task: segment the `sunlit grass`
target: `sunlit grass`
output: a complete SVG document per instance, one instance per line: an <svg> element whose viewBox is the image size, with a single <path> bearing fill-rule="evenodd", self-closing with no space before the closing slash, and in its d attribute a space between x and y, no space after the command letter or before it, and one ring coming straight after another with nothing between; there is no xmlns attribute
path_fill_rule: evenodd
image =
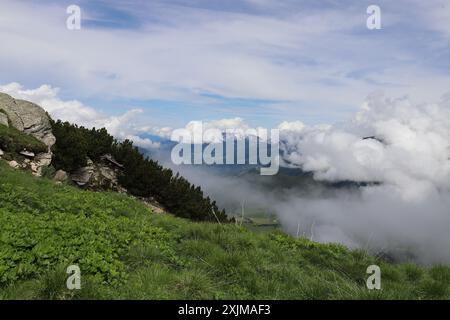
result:
<svg viewBox="0 0 450 320"><path fill-rule="evenodd" d="M360 250L352 251L338 244L318 244L303 238L294 238L279 231L257 233L233 224L196 223L166 214L153 214L141 203L127 196L113 193L96 193L56 184L50 180L32 177L29 173L12 170L0 161L0 298L5 299L450 299L450 269L445 266L423 267L412 264L391 264L377 259ZM69 291L65 286L67 275L64 269L70 264L79 264L82 272L82 290ZM367 278L366 267L375 263L381 267L382 290L367 290L365 282Z"/></svg>

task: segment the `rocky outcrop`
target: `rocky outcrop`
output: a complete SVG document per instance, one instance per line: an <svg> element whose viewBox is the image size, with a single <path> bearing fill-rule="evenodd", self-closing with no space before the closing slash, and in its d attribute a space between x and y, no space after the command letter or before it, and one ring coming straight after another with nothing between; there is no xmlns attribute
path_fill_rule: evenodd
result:
<svg viewBox="0 0 450 320"><path fill-rule="evenodd" d="M87 161L87 165L84 167L80 168L71 174L71 180L75 183L80 187L83 187L88 186L94 172L94 166L93 162L89 159Z"/></svg>
<svg viewBox="0 0 450 320"><path fill-rule="evenodd" d="M4 113L0 111L0 125L10 126L9 125L8 116Z"/></svg>
<svg viewBox="0 0 450 320"><path fill-rule="evenodd" d="M51 152L47 153L40 153L33 157L29 164L29 169L33 172L31 173L37 176L41 176L42 174L42 168L50 166L52 160L52 156Z"/></svg>
<svg viewBox="0 0 450 320"><path fill-rule="evenodd" d="M94 166L95 167L94 172L92 178L90 182L92 187L98 189L107 190L111 190L119 192L126 192L126 190L120 186L118 180L119 170L105 163L99 163Z"/></svg>
<svg viewBox="0 0 450 320"><path fill-rule="evenodd" d="M19 154L23 156L23 158L13 160L9 161L10 166L14 168L19 168L31 171L32 174L36 176L42 176L42 171L44 167L50 166L52 158L50 153L41 153L34 156L34 154L30 152L20 152Z"/></svg>
<svg viewBox="0 0 450 320"><path fill-rule="evenodd" d="M32 152L24 150L18 153L26 159L20 163L14 161L13 166L31 170L34 175L40 176L42 173L42 168L51 164L52 158L51 147L55 144L56 140L52 133L50 119L46 112L39 106L31 102L15 99L5 93L0 93L0 124L11 126L26 134L32 135L47 146L47 152L41 153L36 155Z"/></svg>
<svg viewBox="0 0 450 320"><path fill-rule="evenodd" d="M8 162L8 163L10 167L15 168L19 168L20 166L21 165L17 162L13 160L11 161Z"/></svg>
<svg viewBox="0 0 450 320"><path fill-rule="evenodd" d="M0 109L4 111L4 113L0 112L0 114L7 115L6 121L8 124L8 118L11 125L20 131L32 135L44 143L50 149L56 140L51 130L51 126L49 117L44 109L31 102L22 100L17 100L6 94L0 92Z"/></svg>
<svg viewBox="0 0 450 320"><path fill-rule="evenodd" d="M35 175L41 176L43 167L50 166L52 159L51 147L55 144L56 139L52 132L50 119L47 113L39 106L31 102L15 99L5 93L0 93L0 123L13 127L22 132L33 136L45 144L49 148L47 152L35 154L29 150L16 151L12 156L10 151L7 158L11 167L29 170ZM95 163L88 158L87 165L69 174L60 170L53 175L55 180L61 182L69 180L80 187L95 190L111 190L121 192L126 192L126 189L122 188L118 181L118 177L123 166L115 160L113 156L109 154L105 154L100 158L99 162ZM0 156L4 155L2 150Z"/></svg>
<svg viewBox="0 0 450 320"><path fill-rule="evenodd" d="M25 150L22 151L18 153L26 157L30 158L34 158L35 156L36 155L32 152Z"/></svg>
<svg viewBox="0 0 450 320"><path fill-rule="evenodd" d="M40 153L34 157L34 162L36 162L39 167L49 166L51 164L52 158L52 154L50 153Z"/></svg>
<svg viewBox="0 0 450 320"><path fill-rule="evenodd" d="M118 176L123 167L123 166L116 161L111 155L105 155L101 157L101 161L97 163L92 162L91 159L87 159L87 165L70 174L70 178L74 183L80 187L92 190L110 190L120 192L126 192L126 189L120 186L118 180Z"/></svg>

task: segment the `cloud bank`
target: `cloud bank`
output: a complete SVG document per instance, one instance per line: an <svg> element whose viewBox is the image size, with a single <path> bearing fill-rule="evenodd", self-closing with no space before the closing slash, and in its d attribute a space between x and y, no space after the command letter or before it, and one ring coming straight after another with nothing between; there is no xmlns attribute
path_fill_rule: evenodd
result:
<svg viewBox="0 0 450 320"><path fill-rule="evenodd" d="M390 99L378 94L374 94L368 98L361 109L351 121L337 126L322 126L310 127L295 123L285 123L280 126L284 140L284 157L288 162L305 170L314 172L317 179L331 181L379 182L394 187L404 199L413 201L425 198L434 193L448 191L450 186L450 96L444 96L438 103L414 105L406 98Z"/></svg>
<svg viewBox="0 0 450 320"><path fill-rule="evenodd" d="M209 118L234 118L266 113L260 119L272 125L293 115L313 123L346 118L370 92L381 89L394 96L410 93L418 100L427 101L449 89L449 6L447 0L421 1L377 1L382 10L382 30L372 32L366 29L366 9L371 1L292 1L288 0L246 1L190 1L186 0L112 1L77 1L82 10L82 29L73 33L66 29L66 3L44 0L39 2L3 0L0 15L0 37L6 50L0 51L0 81L6 83L13 80L30 87L43 83L50 83L64 89L66 94L82 99L89 97L100 99L158 100L161 105L168 101L177 101L184 107L176 115L181 120L188 104L196 106L189 109L193 113L208 113ZM271 102L236 106L236 98ZM162 126L174 126L168 119Z"/></svg>
<svg viewBox="0 0 450 320"><path fill-rule="evenodd" d="M390 99L381 94L372 94L365 102L358 113L349 121L335 125L308 126L299 121L281 123L278 127L281 131L283 157L287 166L312 172L315 180L330 183L348 181L364 183L357 188L331 188L318 185L302 185L299 177L289 177L289 179L298 179L299 184L280 186L280 181L276 182L263 177L226 177L188 167L175 168L195 183L199 184L222 205L233 204L236 209L243 202L249 207L264 208L277 213L286 231L295 235L299 229L300 234L322 242L339 242L351 247L363 248L375 253L382 252L400 260L412 260L423 263L450 263L450 187L450 100L447 94L435 103L414 104L406 98Z"/></svg>
<svg viewBox="0 0 450 320"><path fill-rule="evenodd" d="M139 129L133 125L143 111L140 109L131 109L120 115L116 116L111 116L98 112L93 108L85 105L79 101L75 100L65 101L58 97L59 89L46 84L42 85L35 89L24 89L22 85L14 82L4 85L0 85L0 92L6 93L17 99L21 99L31 101L39 105L47 111L53 119L58 119L90 128L94 127L99 128L105 127L116 139L129 139L134 141L136 145L145 148L155 148L159 147L159 143L153 141L148 138L144 139L138 136Z"/></svg>
<svg viewBox="0 0 450 320"><path fill-rule="evenodd" d="M289 163L300 167L304 170L314 172L315 179L334 182L339 181L376 182L378 184L361 187L358 192L343 191L332 197L316 199L290 197L289 201L279 204L278 212L292 233L297 224L315 225L315 238L320 241L338 241L351 246L368 247L415 259L425 263L436 262L450 263L450 235L448 231L450 227L450 95L445 95L436 103L414 105L406 98L390 99L378 94L370 96L352 120L339 126L308 127L297 124L284 124L285 156Z"/></svg>

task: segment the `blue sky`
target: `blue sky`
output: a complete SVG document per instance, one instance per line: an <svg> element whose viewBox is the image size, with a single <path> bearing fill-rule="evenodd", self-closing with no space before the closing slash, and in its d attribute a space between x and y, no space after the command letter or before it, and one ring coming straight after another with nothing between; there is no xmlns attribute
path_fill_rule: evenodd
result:
<svg viewBox="0 0 450 320"><path fill-rule="evenodd" d="M240 117L252 125L272 127L283 121L299 120L309 124L338 122L350 117L371 93L380 91L391 97L409 96L416 102L434 102L450 89L450 5L446 0L418 1L311 0L305 1L235 0L94 1L21 1L2 0L0 14L0 35L4 49L0 53L0 84L19 83L25 89L34 89L44 84L60 90L56 93L61 101L76 100L104 115L117 116L136 108L143 111L134 121L140 126L179 127L192 120L212 120ZM69 4L79 5L82 11L82 29L75 31L65 29L66 9ZM366 29L366 7L375 3L381 8L382 30Z"/></svg>

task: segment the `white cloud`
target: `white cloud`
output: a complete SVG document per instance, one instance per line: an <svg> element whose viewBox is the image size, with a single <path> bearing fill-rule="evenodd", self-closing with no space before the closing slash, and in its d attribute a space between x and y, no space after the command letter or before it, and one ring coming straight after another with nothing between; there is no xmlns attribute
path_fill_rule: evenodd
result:
<svg viewBox="0 0 450 320"><path fill-rule="evenodd" d="M301 132L305 128L305 124L303 122L299 121L287 122L289 121L284 121L277 127L282 131L296 131Z"/></svg>
<svg viewBox="0 0 450 320"><path fill-rule="evenodd" d="M289 186L283 185L280 179L260 181L250 175L223 177L185 167L179 169L192 181L201 185L206 192L221 203L232 203L235 209L244 203L251 208L264 208L277 213L286 231L296 235L297 230L316 241L325 242L338 242L349 246L366 249L375 254L382 252L399 259L424 263L450 263L450 235L448 231L450 224L449 208L450 204L450 94L435 103L416 104L405 98L390 99L376 93L368 98L358 113L348 122L335 125L308 126L298 122L284 122L279 125L286 160L306 170L313 171L315 178L329 182L353 181L378 183L352 187L327 188L322 185L313 184L303 176L292 176L288 178ZM299 186L291 180L298 177Z"/></svg>
<svg viewBox="0 0 450 320"><path fill-rule="evenodd" d="M270 140L272 136L271 132L271 128L256 127L252 127L241 118L237 117L238 118L232 118L206 121L194 120L187 123L185 127L174 130L170 128L166 128L167 131L163 132L160 136L167 137L175 141L181 141L186 134L193 143L204 143L223 142L224 134L228 137L240 140L250 137L257 137L262 141ZM149 129L152 132L157 132L157 130Z"/></svg>
<svg viewBox="0 0 450 320"><path fill-rule="evenodd" d="M393 22L409 21L411 12L418 14L417 23L426 23L421 10L411 10L402 15L402 4L382 6L387 32L365 34L365 9L357 5L325 6L320 10L314 10L294 2L251 1L266 14L260 15L250 12L208 10L186 6L178 7L165 2L142 2L134 8L120 6L139 18L140 28L115 31L85 27L75 33L65 29L65 7L59 4L33 4L4 0L0 14L0 36L5 50L0 51L0 73L3 81L12 81L56 84L75 96L116 97L136 99L162 99L188 101L206 100L200 93L208 92L230 98L271 99L295 102L308 102L311 106L326 105L339 115L346 115L370 92L381 87L395 95L411 92L417 99L426 100L443 93L450 79L447 71L431 68L421 59L432 50L436 42L431 40L418 48L414 37L403 36L400 43L395 32L409 33L408 29L401 30ZM438 5L430 4L426 7L437 11ZM83 8L86 15L90 15L89 9ZM415 3L410 6L414 8L419 4ZM417 49L425 50L416 54ZM274 7L275 13L269 14Z"/></svg>
<svg viewBox="0 0 450 320"><path fill-rule="evenodd" d="M443 99L437 103L418 105L411 104L408 99L389 99L379 95L371 95L351 122L337 126L313 127L301 127L301 130L283 130L281 136L285 142L286 160L308 171L313 171L317 179L333 181L345 181L380 182L395 186L406 199L415 199L424 198L440 190L450 190L450 101ZM298 128L298 123L283 123L282 128ZM362 139L365 137L375 137L375 139Z"/></svg>
<svg viewBox="0 0 450 320"><path fill-rule="evenodd" d="M435 0L426 2L422 1L417 1L417 5L420 7L425 19L427 23L428 29L432 30L437 31L442 35L448 39L450 38L450 6L447 0Z"/></svg>
<svg viewBox="0 0 450 320"><path fill-rule="evenodd" d="M133 122L137 119L143 111L140 109L132 109L119 116L111 116L98 112L93 108L85 105L79 101L75 100L65 101L58 97L58 93L59 89L45 84L35 89L25 89L18 83L11 83L4 85L0 85L0 91L10 95L15 98L31 101L39 105L43 108L51 115L53 119L59 119L87 127L106 128L110 134L119 139L129 139L134 141L136 145L146 148L155 148L159 147L159 143L155 143L149 139L143 139L138 136L138 131L135 127Z"/></svg>

